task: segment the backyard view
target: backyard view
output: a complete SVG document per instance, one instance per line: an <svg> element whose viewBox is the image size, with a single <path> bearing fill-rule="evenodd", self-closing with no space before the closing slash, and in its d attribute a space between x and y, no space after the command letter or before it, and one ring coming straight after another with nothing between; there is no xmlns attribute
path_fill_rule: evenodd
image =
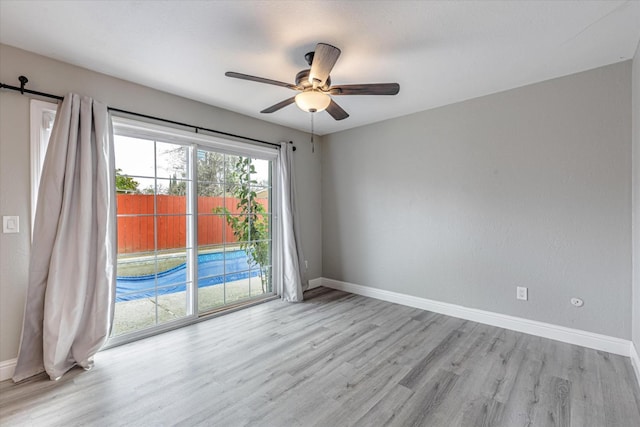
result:
<svg viewBox="0 0 640 427"><path fill-rule="evenodd" d="M115 143L116 163L118 261L115 315L112 337L137 331L196 314L202 314L272 293L271 266L271 161L216 152L209 149L120 135L116 135Z"/></svg>

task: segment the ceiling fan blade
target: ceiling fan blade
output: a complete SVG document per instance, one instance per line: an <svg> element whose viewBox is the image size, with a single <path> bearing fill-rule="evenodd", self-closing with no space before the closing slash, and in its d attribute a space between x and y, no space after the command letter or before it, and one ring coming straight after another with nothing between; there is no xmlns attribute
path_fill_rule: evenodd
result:
<svg viewBox="0 0 640 427"><path fill-rule="evenodd" d="M331 87L328 92L332 95L395 95L399 92L400 86L396 83L381 83L379 84L364 84L342 85L336 85Z"/></svg>
<svg viewBox="0 0 640 427"><path fill-rule="evenodd" d="M276 104L261 111L261 113L272 113L281 109L295 102L295 97L290 97L292 98L287 99Z"/></svg>
<svg viewBox="0 0 640 427"><path fill-rule="evenodd" d="M295 90L301 90L295 85L291 84L270 79L263 78L255 76L234 72L226 72L225 76L239 79L252 81L274 85L284 87Z"/></svg>
<svg viewBox="0 0 640 427"><path fill-rule="evenodd" d="M334 46L322 43L318 43L315 50L308 79L311 84L315 87L320 87L324 85L340 55L341 51Z"/></svg>
<svg viewBox="0 0 640 427"><path fill-rule="evenodd" d="M329 105L326 109L327 112L337 121L345 119L350 115L344 110L336 103L332 100L331 101Z"/></svg>

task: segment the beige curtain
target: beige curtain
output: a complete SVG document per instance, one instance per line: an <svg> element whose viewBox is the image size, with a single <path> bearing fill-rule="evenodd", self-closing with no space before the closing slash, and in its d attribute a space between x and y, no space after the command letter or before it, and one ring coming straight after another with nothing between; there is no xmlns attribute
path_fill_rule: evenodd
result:
<svg viewBox="0 0 640 427"><path fill-rule="evenodd" d="M303 291L308 288L305 272L301 267L301 263L304 258L300 239L299 214L297 210L296 202L293 159L294 159L292 144L283 142L280 149L279 164L279 181L281 192L280 202L281 206L281 239L283 251L282 257L283 275L283 286L281 298L285 301L298 302L303 300Z"/></svg>
<svg viewBox="0 0 640 427"><path fill-rule="evenodd" d="M59 106L44 164L40 184L31 251L28 290L20 348L13 380L19 381L44 371L55 381L76 364L88 370L93 366L93 357L109 337L113 314L115 291L115 263L116 249L114 160L107 106L91 99L70 93Z"/></svg>

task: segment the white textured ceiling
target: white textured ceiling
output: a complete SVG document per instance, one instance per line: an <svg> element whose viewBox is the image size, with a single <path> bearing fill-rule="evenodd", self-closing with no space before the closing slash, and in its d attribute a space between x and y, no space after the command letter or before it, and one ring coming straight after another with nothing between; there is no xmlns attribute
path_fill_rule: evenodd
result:
<svg viewBox="0 0 640 427"><path fill-rule="evenodd" d="M316 114L315 127L318 134L330 133L601 66L632 58L640 37L640 1L249 1L24 1L0 0L0 42L130 81L301 130L309 130L309 116L292 105L272 114L259 114L261 110L296 93L285 88L227 78L224 71L234 71L293 83L296 72L307 67L303 56L320 41L340 47L342 54L331 75L334 84L397 82L402 86L398 96L343 96L334 98L351 116L338 123L325 112Z"/></svg>

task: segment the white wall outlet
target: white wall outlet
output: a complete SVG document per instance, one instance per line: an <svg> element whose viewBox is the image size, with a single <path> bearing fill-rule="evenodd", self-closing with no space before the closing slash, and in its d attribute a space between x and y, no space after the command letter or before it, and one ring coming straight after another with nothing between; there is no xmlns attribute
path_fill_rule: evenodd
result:
<svg viewBox="0 0 640 427"><path fill-rule="evenodd" d="M517 289L517 294L516 296L518 300L528 300L528 288L526 287L522 287L518 286Z"/></svg>
<svg viewBox="0 0 640 427"><path fill-rule="evenodd" d="M3 216L3 233L19 233L19 216Z"/></svg>
<svg viewBox="0 0 640 427"><path fill-rule="evenodd" d="M303 261L305 262L305 269L308 270L308 261L307 260Z"/></svg>
<svg viewBox="0 0 640 427"><path fill-rule="evenodd" d="M571 298L571 300L570 301L573 306L577 307L581 307L584 305L584 301L582 299L573 297L575 298Z"/></svg>

